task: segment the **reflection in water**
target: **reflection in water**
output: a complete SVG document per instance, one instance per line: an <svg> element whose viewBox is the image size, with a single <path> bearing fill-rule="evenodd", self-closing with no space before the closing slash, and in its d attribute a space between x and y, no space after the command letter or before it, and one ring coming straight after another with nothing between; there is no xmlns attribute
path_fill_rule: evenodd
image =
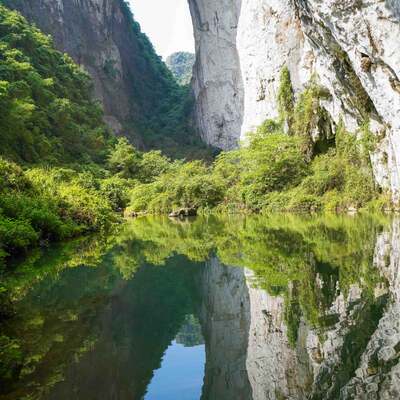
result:
<svg viewBox="0 0 400 400"><path fill-rule="evenodd" d="M203 380L205 357L203 345L198 346L186 347L174 341L170 347L166 351L161 367L154 374L154 376L147 390L145 400L174 400L178 399L183 400L191 400L200 398Z"/></svg>
<svg viewBox="0 0 400 400"><path fill-rule="evenodd" d="M400 280L400 221L369 216L349 217L315 217L275 216L269 217L199 218L190 222L171 221L167 219L138 219L128 224L112 237L73 242L42 255L34 254L13 273L4 274L0 291L2 322L0 327L1 375L0 399L200 399L204 400L325 399L400 399Z"/></svg>

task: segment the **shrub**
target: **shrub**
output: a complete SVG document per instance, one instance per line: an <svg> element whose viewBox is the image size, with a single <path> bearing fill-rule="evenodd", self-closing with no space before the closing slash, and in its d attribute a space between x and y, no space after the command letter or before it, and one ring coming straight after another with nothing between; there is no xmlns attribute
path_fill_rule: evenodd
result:
<svg viewBox="0 0 400 400"><path fill-rule="evenodd" d="M141 160L141 156L139 152L130 144L126 138L119 138L117 143L108 158L108 164L111 171L112 172L122 178L134 178L139 173Z"/></svg>
<svg viewBox="0 0 400 400"><path fill-rule="evenodd" d="M14 163L7 161L0 157L0 191L5 190L20 190L18 191L24 190L28 188L30 184L23 171L21 167Z"/></svg>
<svg viewBox="0 0 400 400"><path fill-rule="evenodd" d="M240 185L243 199L246 205L253 209L259 209L262 205L264 196L268 193L275 191L281 191L297 185L306 174L308 168L300 147L300 139L281 134L261 135L258 134L251 138L250 144L248 148L243 149L243 161Z"/></svg>
<svg viewBox="0 0 400 400"><path fill-rule="evenodd" d="M43 238L62 239L71 235L72 228L70 223L62 220L58 213L58 207L56 201L40 197L34 197L31 195L16 193L9 193L0 195L0 205L5 215L9 218L16 220L22 220L26 222Z"/></svg>
<svg viewBox="0 0 400 400"><path fill-rule="evenodd" d="M280 123L287 122L289 129L292 124L292 117L295 103L293 90L292 83L289 70L286 65L282 70L280 76L280 87L279 87L277 99L279 110Z"/></svg>
<svg viewBox="0 0 400 400"><path fill-rule="evenodd" d="M151 151L143 154L140 164L140 171L138 175L139 180L144 183L149 183L162 174L166 173L170 169L171 163L170 159L162 155L161 151Z"/></svg>
<svg viewBox="0 0 400 400"><path fill-rule="evenodd" d="M86 230L93 231L107 228L115 220L110 203L97 192L83 188L77 184L73 183L69 183L67 184L62 184L58 190L60 200L60 212L64 217L72 219L78 224L82 225L82 228Z"/></svg>
<svg viewBox="0 0 400 400"><path fill-rule="evenodd" d="M131 196L131 209L135 211L141 211L146 210L154 212L167 212L180 207L200 209L198 208L211 208L216 206L223 198L223 185L211 175L211 169L199 161L185 163L177 162L172 165L170 171L157 178L153 183L140 185L133 189Z"/></svg>
<svg viewBox="0 0 400 400"><path fill-rule="evenodd" d="M161 207L155 205L155 199L159 196L161 191L161 186L160 190L155 182L150 184L140 184L134 187L130 193L130 203L129 210L137 212L150 211L155 212L159 212L168 211Z"/></svg>
<svg viewBox="0 0 400 400"><path fill-rule="evenodd" d="M20 220L13 220L2 217L0 217L0 243L2 243L4 247L3 252L4 257L4 248L7 252L12 251L25 250L29 247L37 243L39 239L39 235L28 222Z"/></svg>
<svg viewBox="0 0 400 400"><path fill-rule="evenodd" d="M129 189L132 183L125 179L114 176L113 177L101 180L100 183L100 194L108 200L114 210L126 207L129 201Z"/></svg>

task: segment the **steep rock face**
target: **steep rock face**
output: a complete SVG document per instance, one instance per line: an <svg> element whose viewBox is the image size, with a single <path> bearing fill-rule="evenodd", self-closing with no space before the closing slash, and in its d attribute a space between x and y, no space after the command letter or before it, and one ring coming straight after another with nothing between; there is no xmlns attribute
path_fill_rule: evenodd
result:
<svg viewBox="0 0 400 400"><path fill-rule="evenodd" d="M243 89L239 58L236 46L236 37L241 5L241 0L189 0L189 3L193 21L197 58L194 70L193 88L196 101L195 110L195 119L199 132L207 143L223 149L231 149L237 147L240 137L240 128L242 123L243 105Z"/></svg>
<svg viewBox="0 0 400 400"><path fill-rule="evenodd" d="M308 398L313 399L396 399L400 396L400 388L398 378L400 368L398 347L400 342L400 336L399 317L400 313L399 290L399 261L400 219L394 219L390 227L377 235L374 255L373 264L384 280L375 286L373 297L368 299L357 285L352 285L347 296L340 294L332 305L331 312L338 315L338 322L324 333L324 340L313 330L306 331L307 350L310 355L314 371L314 382L311 393ZM344 354L352 360L350 364L343 356ZM363 334L358 335L357 330Z"/></svg>
<svg viewBox="0 0 400 400"><path fill-rule="evenodd" d="M79 64L84 66L93 78L95 94L104 106L106 123L117 133L123 133L138 141L137 128L145 117L149 117L157 107L160 99L155 93L167 93L169 89L162 79L166 70L152 49L151 45L141 32L138 26L132 19L127 5L121 0L40 0L36 1L22 0L5 0L6 5L19 11L46 33L51 34L58 49L67 53Z"/></svg>
<svg viewBox="0 0 400 400"><path fill-rule="evenodd" d="M303 34L300 23L290 2L278 0L243 0L242 11L238 30L237 46L241 64L245 92L244 115L243 123L241 127L241 136L245 137L246 133L254 129L268 118L278 118L278 108L275 100L278 92L280 72L283 66L287 65L291 73L292 82L295 90L299 90L310 78L312 58Z"/></svg>
<svg viewBox="0 0 400 400"><path fill-rule="evenodd" d="M254 276L252 271L246 270L246 279L249 290L250 308L251 314L246 364L253 395L253 400L274 399L306 399L309 387L313 378L309 355L305 350L304 334L299 333L299 347L293 348L289 343L287 326L285 322L285 299L281 296L274 297L265 291L254 286Z"/></svg>
<svg viewBox="0 0 400 400"><path fill-rule="evenodd" d="M224 149L230 148L265 119L278 117L276 97L279 85L279 73L286 64L290 71L295 92L300 93L313 76L330 92L330 98L323 101L323 106L331 118L332 130L342 118L348 130L355 133L365 120L370 119L371 130L376 134L379 143L372 157L374 171L377 182L384 188L391 189L395 202L400 201L400 44L400 4L393 0L373 0L367 1L345 0L235 0L219 2L227 11L218 10L217 2L209 0L191 0L194 20L198 56L194 88L198 99L196 112L198 124L206 141ZM225 75L227 70L229 78L220 85L213 85L214 79Z"/></svg>
<svg viewBox="0 0 400 400"><path fill-rule="evenodd" d="M296 10L301 20L303 29L315 55L315 71L321 78L321 83L328 88L332 96L331 104L326 107L337 123L339 115L347 114L353 117L358 126L369 113L373 121L372 127L380 141L376 153L372 156L376 179L381 186L391 189L396 202L400 201L400 80L400 44L398 40L400 32L400 20L398 14L398 5L390 1L350 1L328 0L320 1L296 1ZM341 75L344 63L347 63L348 71ZM342 91L342 97L339 97L338 89Z"/></svg>
<svg viewBox="0 0 400 400"><path fill-rule="evenodd" d="M206 343L207 356L203 394L203 399L228 399L235 398L257 400L286 398L299 400L306 399L397 399L400 395L399 379L400 309L399 273L400 263L400 220L396 218L374 237L375 247L372 263L380 277L371 286L365 287L360 282L350 285L347 290L341 290L339 281L335 281L332 296L323 313L326 325L313 326L304 314L299 323L296 345L290 344L288 334L290 327L287 317L287 306L290 296L272 295L259 287L257 277L252 270L225 266L216 258L211 259L199 275L198 287L202 295L199 316ZM316 275L316 285L326 291L323 275ZM292 293L296 287L294 282L288 288Z"/></svg>

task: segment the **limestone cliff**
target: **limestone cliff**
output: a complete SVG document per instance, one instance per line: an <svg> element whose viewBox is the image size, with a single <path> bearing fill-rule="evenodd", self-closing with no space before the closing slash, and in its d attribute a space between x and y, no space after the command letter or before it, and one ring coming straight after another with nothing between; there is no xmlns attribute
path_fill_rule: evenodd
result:
<svg viewBox="0 0 400 400"><path fill-rule="evenodd" d="M326 88L330 95L322 104L330 117L330 131L334 130L339 121L343 119L349 131L355 133L362 123L368 119L379 143L371 156L376 180L382 187L392 191L395 202L400 200L400 43L400 8L398 0L225 0L190 0L197 48L197 62L195 70L194 90L197 98L196 119L204 139L209 143L225 149L233 148L248 132L268 118L277 118L278 108L276 101L280 72L285 65L289 68L296 94L300 93L313 76L317 78L320 85Z"/></svg>
<svg viewBox="0 0 400 400"><path fill-rule="evenodd" d="M128 6L123 0L81 0L77 2L69 0L3 0L6 5L19 11L46 33L51 34L58 49L71 55L76 62L85 67L92 77L94 82L95 95L103 103L108 124L117 134L122 133L140 143L143 138L142 131L143 125L148 128L146 121L153 119L165 100L175 89L170 73L155 52L147 37L141 33L139 25L133 19Z"/></svg>
<svg viewBox="0 0 400 400"><path fill-rule="evenodd" d="M237 31L240 14L240 8L241 0L189 0L189 3L193 21L197 58L194 70L193 88L196 100L195 107L195 120L200 133L206 142L222 149L232 149L237 147L240 136L240 131L242 123L243 107L243 88L239 57L236 44Z"/></svg>

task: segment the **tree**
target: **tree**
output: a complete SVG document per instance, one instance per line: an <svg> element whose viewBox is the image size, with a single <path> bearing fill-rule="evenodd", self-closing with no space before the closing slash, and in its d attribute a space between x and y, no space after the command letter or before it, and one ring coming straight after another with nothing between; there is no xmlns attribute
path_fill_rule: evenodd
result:
<svg viewBox="0 0 400 400"><path fill-rule="evenodd" d="M115 147L111 153L108 159L109 168L110 168L112 172L116 174L120 177L128 179L135 177L139 173L141 161L141 156L139 152L130 144L126 138L119 138L117 143Z"/></svg>

